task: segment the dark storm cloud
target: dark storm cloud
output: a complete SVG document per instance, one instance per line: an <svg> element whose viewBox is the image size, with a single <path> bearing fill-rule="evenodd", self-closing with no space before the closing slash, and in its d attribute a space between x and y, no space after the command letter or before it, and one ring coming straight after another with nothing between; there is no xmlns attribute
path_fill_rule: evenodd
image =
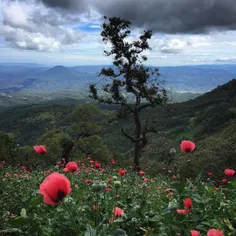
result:
<svg viewBox="0 0 236 236"><path fill-rule="evenodd" d="M212 28L220 30L225 29L236 29L236 0L118 0L108 0L110 1L95 0L94 3L100 13L109 16L117 16L131 20L134 25L151 29L156 32L173 33L196 33L205 32Z"/></svg>
<svg viewBox="0 0 236 236"><path fill-rule="evenodd" d="M88 5L88 1L86 0L38 0L36 1L40 1L45 5L49 7L56 8L66 9L66 10L83 12L83 11L87 10Z"/></svg>
<svg viewBox="0 0 236 236"><path fill-rule="evenodd" d="M143 27L147 29L151 29L155 32L172 33L197 33L206 32L212 29L220 30L231 29L236 29L236 0L36 0L43 2L43 4L49 7L67 10L73 12L85 12L88 8L89 5L98 10L100 14L112 17L115 16L124 18L130 20L136 27Z"/></svg>

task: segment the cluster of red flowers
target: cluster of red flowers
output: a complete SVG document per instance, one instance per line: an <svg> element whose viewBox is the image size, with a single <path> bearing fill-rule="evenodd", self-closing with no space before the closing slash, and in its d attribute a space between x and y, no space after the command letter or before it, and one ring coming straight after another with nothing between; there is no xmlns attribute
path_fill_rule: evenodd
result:
<svg viewBox="0 0 236 236"><path fill-rule="evenodd" d="M208 229L207 236L224 236L223 232L217 229L210 229L209 231ZM195 230L191 230L191 232L190 230L191 236L200 236L200 232Z"/></svg>
<svg viewBox="0 0 236 236"><path fill-rule="evenodd" d="M178 214L188 214L190 211L192 207L193 203L191 198L188 198L184 200L184 205L186 209L178 209L176 210Z"/></svg>
<svg viewBox="0 0 236 236"><path fill-rule="evenodd" d="M45 179L40 186L40 192L44 197L44 203L50 205L57 205L61 201L62 201L64 197L68 195L71 191L70 181L62 174L55 172L45 178ZM185 209L178 209L175 211L179 214L186 214L190 213L193 205L193 201L190 197L184 200L184 205ZM191 141L187 140L183 140L180 145L181 150L187 153L191 152L195 149L196 145ZM68 172L78 172L79 168L76 162L70 162L66 164L66 165L63 171L67 173ZM124 214L124 210L116 206L113 210L114 217L109 220L109 222L112 222ZM211 229L207 232L207 236L223 236L223 232L217 229ZM46 146L40 145L38 146L34 146L34 149L37 154L46 154ZM96 168L102 171L101 163L96 162L89 157L88 156L88 160L91 166ZM235 175L235 171L231 169L226 169L224 172L226 176L230 177ZM196 230L190 230L191 236L200 236L200 232ZM122 176L126 174L126 169L120 169L118 174ZM92 207L95 212L97 210L101 207L97 205ZM145 172L141 170L137 173L141 176L145 175ZM90 181L87 177L84 182L89 185ZM169 188L167 190L168 194L173 195ZM148 182L150 180L144 177L144 182ZM214 174L210 171L207 175L211 176ZM84 169L86 168L83 162L81 168ZM111 164L115 164L115 160L111 160ZM110 191L109 185L106 189L106 191ZM113 180L109 177L108 183ZM177 178L176 176L173 176L172 179L173 180ZM6 173L7 178L11 173ZM227 179L226 179L221 182L227 182ZM163 187L158 187L159 191ZM117 199L120 195L116 195ZM131 170L134 167L130 166ZM113 170L116 171L116 169ZM16 176L16 174L13 175ZM78 184L75 185L78 186Z"/></svg>

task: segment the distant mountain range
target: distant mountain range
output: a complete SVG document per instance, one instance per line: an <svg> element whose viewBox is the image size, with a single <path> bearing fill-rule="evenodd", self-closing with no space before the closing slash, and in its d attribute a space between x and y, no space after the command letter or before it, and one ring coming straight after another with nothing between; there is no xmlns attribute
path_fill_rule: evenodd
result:
<svg viewBox="0 0 236 236"><path fill-rule="evenodd" d="M66 67L61 65L52 67L35 64L14 64L6 63L4 64L0 64L0 93L9 94L17 92L22 92L45 93L77 91L86 93L87 87L90 82L94 82L99 80L102 78L98 78L98 74L103 67L109 67L107 66L82 66ZM236 77L236 65L205 65L201 66L191 66L169 67L158 67L161 75L161 80L165 79L165 84L167 89L177 92L203 93L211 90L218 86L227 82Z"/></svg>

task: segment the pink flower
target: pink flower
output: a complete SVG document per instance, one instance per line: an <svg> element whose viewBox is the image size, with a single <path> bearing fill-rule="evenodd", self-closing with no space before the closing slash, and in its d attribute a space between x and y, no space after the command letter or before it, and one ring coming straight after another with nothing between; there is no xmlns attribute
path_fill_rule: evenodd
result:
<svg viewBox="0 0 236 236"><path fill-rule="evenodd" d="M184 205L187 209L191 209L192 207L192 205L193 203L191 198L188 198L184 200Z"/></svg>
<svg viewBox="0 0 236 236"><path fill-rule="evenodd" d="M200 236L200 232L195 230L191 230L191 232L190 230L191 236Z"/></svg>
<svg viewBox="0 0 236 236"><path fill-rule="evenodd" d="M66 167L65 169L64 167L63 172L68 173L69 171Z"/></svg>
<svg viewBox="0 0 236 236"><path fill-rule="evenodd" d="M113 164L117 163L116 162L114 159L110 162Z"/></svg>
<svg viewBox="0 0 236 236"><path fill-rule="evenodd" d="M146 173L143 171L139 171L139 175L144 175Z"/></svg>
<svg viewBox="0 0 236 236"><path fill-rule="evenodd" d="M188 214L190 211L190 209L186 210L187 209L178 209L175 211L179 214Z"/></svg>
<svg viewBox="0 0 236 236"><path fill-rule="evenodd" d="M14 177L18 177L18 173L17 175L15 172Z"/></svg>
<svg viewBox="0 0 236 236"><path fill-rule="evenodd" d="M11 175L10 174L8 171L5 175L6 179L7 178Z"/></svg>
<svg viewBox="0 0 236 236"><path fill-rule="evenodd" d="M56 205L61 201L62 201L64 197L68 195L71 191L70 182L63 174L60 174L56 172L55 172L50 175L46 177L40 186L40 195L41 193L44 197L43 201L45 204L52 205Z"/></svg>
<svg viewBox="0 0 236 236"><path fill-rule="evenodd" d="M144 178L144 182L149 182L149 179L148 178Z"/></svg>
<svg viewBox="0 0 236 236"><path fill-rule="evenodd" d="M93 207L92 207L94 211L95 211L101 207L98 205L93 205Z"/></svg>
<svg viewBox="0 0 236 236"><path fill-rule="evenodd" d="M121 175L125 175L125 170L121 169L119 171L120 176Z"/></svg>
<svg viewBox="0 0 236 236"><path fill-rule="evenodd" d="M101 164L100 164L96 162L95 165L95 167L99 169L100 167L101 169Z"/></svg>
<svg viewBox="0 0 236 236"><path fill-rule="evenodd" d="M193 141L183 140L180 145L181 150L184 152L189 153L187 152L192 152L195 148L196 147L195 143L191 142Z"/></svg>
<svg viewBox="0 0 236 236"><path fill-rule="evenodd" d="M235 172L233 169L226 169L224 172L226 176L234 176Z"/></svg>
<svg viewBox="0 0 236 236"><path fill-rule="evenodd" d="M48 151L46 151L46 147L43 145L36 145L35 144L34 149L37 154L44 154Z"/></svg>
<svg viewBox="0 0 236 236"><path fill-rule="evenodd" d="M178 178L174 175L172 177L173 180Z"/></svg>
<svg viewBox="0 0 236 236"><path fill-rule="evenodd" d="M90 182L88 178L85 180L86 185L87 184Z"/></svg>
<svg viewBox="0 0 236 236"><path fill-rule="evenodd" d="M73 172L77 171L78 170L78 166L76 162L68 162L66 165L66 169L68 169L68 171Z"/></svg>
<svg viewBox="0 0 236 236"><path fill-rule="evenodd" d="M124 214L124 210L118 207L115 207L113 210L113 215L117 218Z"/></svg>
<svg viewBox="0 0 236 236"><path fill-rule="evenodd" d="M228 182L227 179L222 179L222 183L227 183Z"/></svg>
<svg viewBox="0 0 236 236"><path fill-rule="evenodd" d="M207 232L207 236L224 236L223 232L217 229L211 229Z"/></svg>

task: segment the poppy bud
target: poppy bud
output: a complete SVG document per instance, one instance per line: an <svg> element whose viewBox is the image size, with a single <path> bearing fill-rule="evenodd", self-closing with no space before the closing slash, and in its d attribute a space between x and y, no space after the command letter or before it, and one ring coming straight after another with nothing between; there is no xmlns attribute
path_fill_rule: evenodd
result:
<svg viewBox="0 0 236 236"><path fill-rule="evenodd" d="M113 176L113 180L117 180L117 176Z"/></svg>
<svg viewBox="0 0 236 236"><path fill-rule="evenodd" d="M114 184L116 188L119 188L121 185L121 181L114 181Z"/></svg>
<svg viewBox="0 0 236 236"><path fill-rule="evenodd" d="M101 185L97 182L94 182L92 185L92 189L94 192L98 192L102 190L102 189Z"/></svg>
<svg viewBox="0 0 236 236"><path fill-rule="evenodd" d="M174 156L176 153L176 149L175 148L171 148L169 152L170 154L170 155Z"/></svg>
<svg viewBox="0 0 236 236"><path fill-rule="evenodd" d="M102 190L105 190L107 188L107 184L103 181L101 183L100 181L100 186Z"/></svg>

